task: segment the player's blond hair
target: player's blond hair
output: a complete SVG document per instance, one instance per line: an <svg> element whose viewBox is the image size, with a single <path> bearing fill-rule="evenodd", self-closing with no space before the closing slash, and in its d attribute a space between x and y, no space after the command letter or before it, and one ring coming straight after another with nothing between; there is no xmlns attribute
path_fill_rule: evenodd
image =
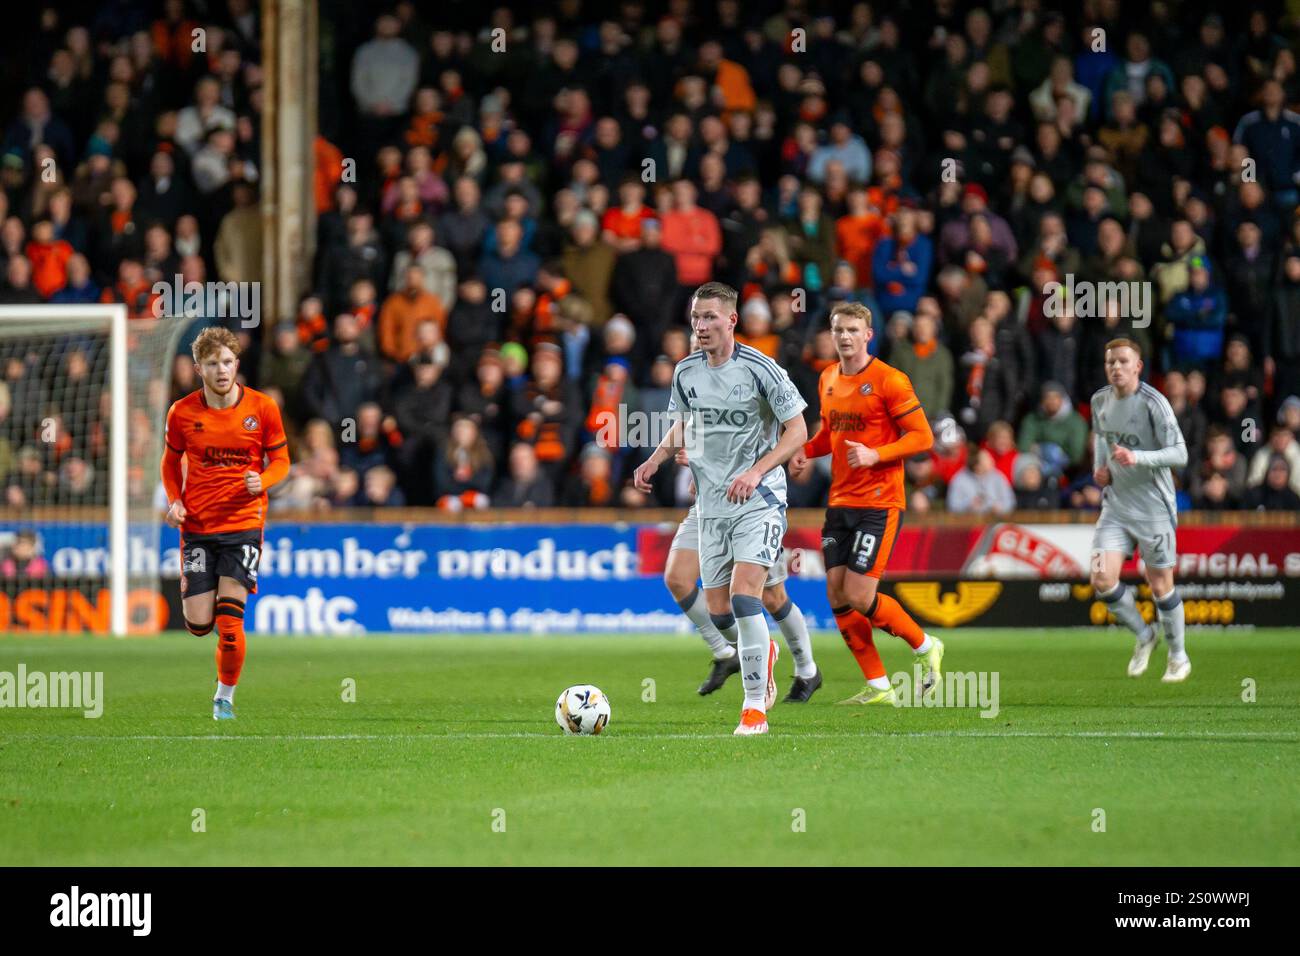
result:
<svg viewBox="0 0 1300 956"><path fill-rule="evenodd" d="M218 326L212 326L203 330L196 339L192 347L192 355L196 363L200 363L207 357L217 352L224 347L230 349L237 359L240 353L240 346L237 338L233 332L226 328Z"/></svg>
<svg viewBox="0 0 1300 956"><path fill-rule="evenodd" d="M865 304L854 302L838 302L831 306L828 323L833 323L834 318L838 315L847 318L857 318L862 320L869 331L873 326L873 318L871 310Z"/></svg>
<svg viewBox="0 0 1300 956"><path fill-rule="evenodd" d="M1141 346L1135 340L1125 337L1118 337L1107 342L1103 351L1108 352L1113 349L1126 347L1132 349L1140 361L1143 358Z"/></svg>
<svg viewBox="0 0 1300 956"><path fill-rule="evenodd" d="M693 300L698 301L710 299L717 299L722 301L724 314L729 314L736 311L739 295L736 289L724 283L716 281L709 281L699 286L693 295Z"/></svg>

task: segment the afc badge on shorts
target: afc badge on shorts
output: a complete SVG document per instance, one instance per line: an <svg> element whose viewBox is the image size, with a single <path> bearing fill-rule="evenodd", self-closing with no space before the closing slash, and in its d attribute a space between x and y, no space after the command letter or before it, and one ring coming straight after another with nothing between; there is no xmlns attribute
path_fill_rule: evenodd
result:
<svg viewBox="0 0 1300 956"><path fill-rule="evenodd" d="M243 421L243 427L248 431L253 431L257 430L259 424L258 419L254 416L248 416Z"/></svg>

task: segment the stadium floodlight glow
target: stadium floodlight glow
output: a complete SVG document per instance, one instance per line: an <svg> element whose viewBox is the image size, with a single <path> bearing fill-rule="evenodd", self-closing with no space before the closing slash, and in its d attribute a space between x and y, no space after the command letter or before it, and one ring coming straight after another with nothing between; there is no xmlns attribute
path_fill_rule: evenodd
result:
<svg viewBox="0 0 1300 956"><path fill-rule="evenodd" d="M160 453L164 407L153 417L154 407L163 396L153 394L169 384L171 358L186 320L166 318L129 319L125 304L63 305L40 304L0 306L0 361L20 356L31 374L59 368L74 351L86 357L85 377L90 387L77 397L83 404L75 408L62 405L57 371L49 398L58 408L63 426L75 418L80 438L88 438L97 432L107 435L107 559L101 568L86 568L86 579L107 576L108 604L107 631L121 638L130 628L131 568L130 530L132 513L137 514L141 527L156 537L161 519L152 506L152 492L157 483L148 481ZM47 408L15 408L14 413L41 420L43 432L57 427L46 423ZM148 433L132 434L132 417L137 411L151 417ZM71 616L61 620L52 613L46 623L51 631L70 629ZM109 396L106 422L101 420L100 400L106 383ZM133 467L141 470L134 495L131 480ZM52 567L53 578L76 576ZM136 461L132 461L133 441L140 443ZM84 537L69 539L84 547ZM156 593L156 567L151 572ZM41 435L46 442L54 440L52 435Z"/></svg>

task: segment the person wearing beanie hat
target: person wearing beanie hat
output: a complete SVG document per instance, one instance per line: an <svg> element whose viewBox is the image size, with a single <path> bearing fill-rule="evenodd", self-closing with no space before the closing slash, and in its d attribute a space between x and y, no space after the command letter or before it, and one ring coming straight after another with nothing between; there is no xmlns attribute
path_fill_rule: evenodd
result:
<svg viewBox="0 0 1300 956"><path fill-rule="evenodd" d="M602 331L602 336L606 350L620 354L625 353L635 344L637 336L636 329L630 319L621 314L615 314L605 325Z"/></svg>
<svg viewBox="0 0 1300 956"><path fill-rule="evenodd" d="M1056 510L1060 505L1060 493L1056 483L1044 478L1041 462L1033 454L1023 454L1018 456L1014 464L1015 478L1013 485L1017 508L1023 510Z"/></svg>
<svg viewBox="0 0 1300 956"><path fill-rule="evenodd" d="M579 385L585 394L603 368L604 358L611 356L621 356L633 359L637 336L636 329L626 317L616 315L601 329L593 329L586 325L576 325L566 330L561 338L565 356L567 377Z"/></svg>
<svg viewBox="0 0 1300 956"><path fill-rule="evenodd" d="M772 311L765 297L760 293L749 298L741 308L739 326L735 336L737 341L757 350L773 360L779 357L781 337L772 331Z"/></svg>
<svg viewBox="0 0 1300 956"><path fill-rule="evenodd" d="M529 367L529 356L525 347L517 342L506 342L499 351L499 357L504 367L505 372L508 379L514 379L524 375Z"/></svg>
<svg viewBox="0 0 1300 956"><path fill-rule="evenodd" d="M1173 328L1173 356L1175 363L1192 365L1217 361L1224 351L1224 337L1228 308L1226 292L1216 280L1208 258L1201 254L1194 254L1186 259L1188 284L1171 297L1165 307L1166 325Z"/></svg>
<svg viewBox="0 0 1300 956"><path fill-rule="evenodd" d="M517 437L534 445L539 464L553 481L559 481L577 443L582 427L585 404L582 393L575 382L564 375L564 353L560 346L550 341L543 341L534 346L530 374L514 391L513 411L517 426Z"/></svg>
<svg viewBox="0 0 1300 956"><path fill-rule="evenodd" d="M765 297L760 294L753 296L746 300L741 310L741 318L751 315L758 315L771 320L772 314L771 309Z"/></svg>
<svg viewBox="0 0 1300 956"><path fill-rule="evenodd" d="M1300 417L1300 396L1290 395L1280 403L1277 414L1277 423L1289 426L1290 419Z"/></svg>
<svg viewBox="0 0 1300 956"><path fill-rule="evenodd" d="M981 205L974 210L977 211L988 205L988 198L987 190L980 184L972 182L966 184L963 190L963 206L968 208L971 204L966 201L977 199Z"/></svg>

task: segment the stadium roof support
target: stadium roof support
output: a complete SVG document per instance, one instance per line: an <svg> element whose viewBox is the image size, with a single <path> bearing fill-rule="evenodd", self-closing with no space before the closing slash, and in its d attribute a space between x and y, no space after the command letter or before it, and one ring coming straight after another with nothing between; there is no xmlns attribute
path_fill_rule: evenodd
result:
<svg viewBox="0 0 1300 956"><path fill-rule="evenodd" d="M308 289L315 247L314 150L318 111L318 10L316 0L264 0L262 10L265 91L262 150L263 184L261 198L263 238L263 335L269 335L269 326L295 315L298 297Z"/></svg>

